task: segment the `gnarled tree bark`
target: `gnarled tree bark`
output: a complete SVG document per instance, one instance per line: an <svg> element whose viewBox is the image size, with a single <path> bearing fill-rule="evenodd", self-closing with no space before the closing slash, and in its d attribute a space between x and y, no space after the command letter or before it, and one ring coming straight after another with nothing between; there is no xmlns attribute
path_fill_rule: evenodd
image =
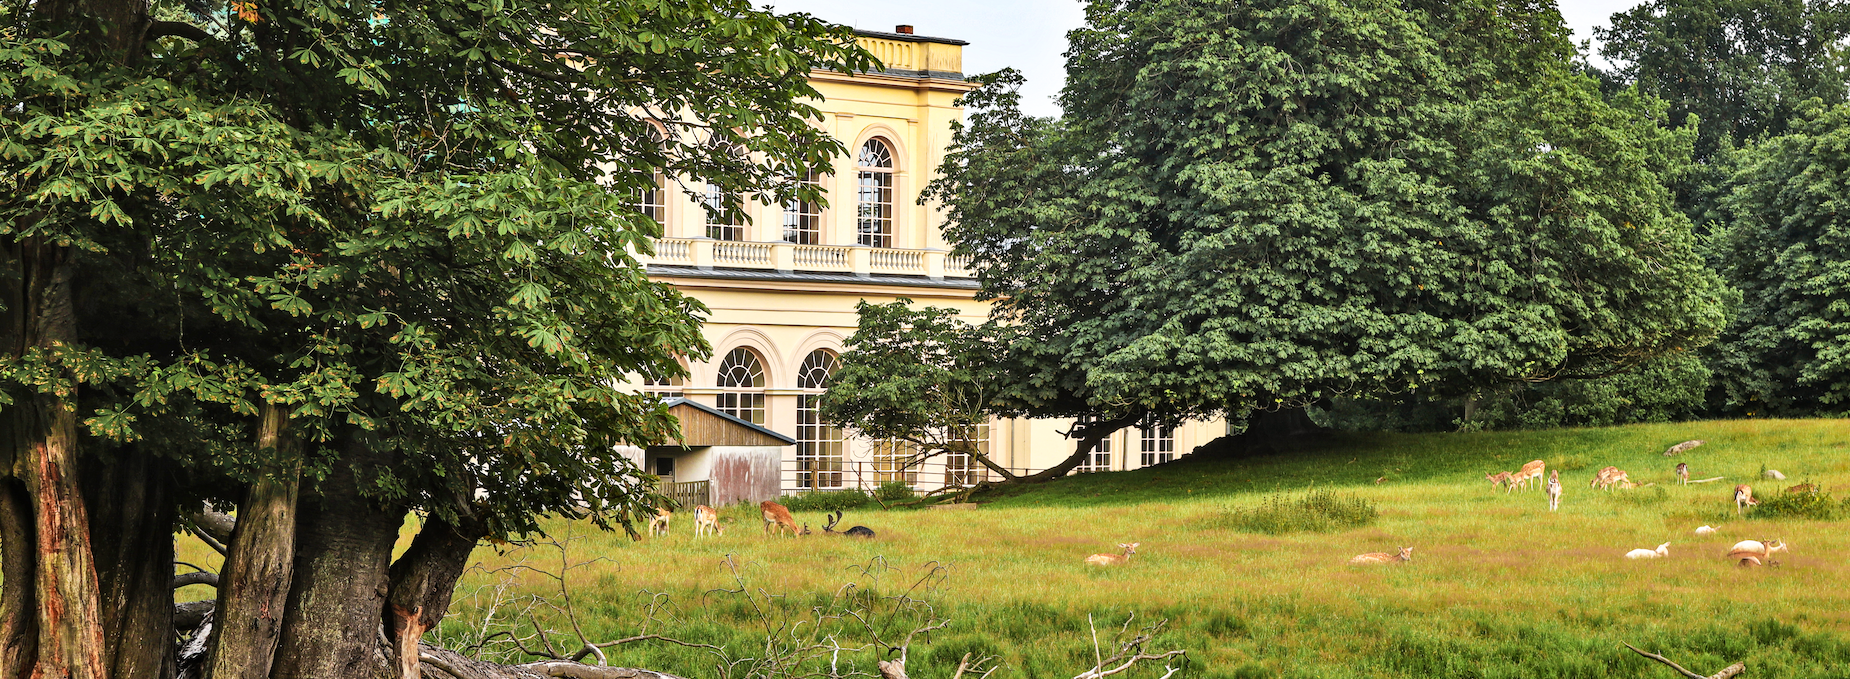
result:
<svg viewBox="0 0 1850 679"><path fill-rule="evenodd" d="M36 572L33 547L36 543L29 495L18 479L0 477L0 679L23 679L32 675L37 658Z"/></svg>
<svg viewBox="0 0 1850 679"><path fill-rule="evenodd" d="M460 577L477 542L488 534L487 526L464 513L457 525L435 516L431 517L404 554L391 566L389 595L384 611L385 625L395 658L396 675L402 679L419 678L419 644L424 633L435 626L447 612L456 582Z"/></svg>
<svg viewBox="0 0 1850 679"><path fill-rule="evenodd" d="M103 628L107 644L104 653L110 677L164 679L175 674L172 594L174 575L173 527L176 517L168 462L131 447L107 460L91 460L85 475L85 495L92 523L91 541L95 554L103 612Z"/></svg>
<svg viewBox="0 0 1850 679"><path fill-rule="evenodd" d="M287 468L252 482L243 501L223 570L214 619L218 621L207 657L206 676L212 679L267 679L280 637L294 559L299 469L291 453L283 450L290 440L287 417L282 406L265 402L262 408L258 448L273 450L272 459L283 460Z"/></svg>

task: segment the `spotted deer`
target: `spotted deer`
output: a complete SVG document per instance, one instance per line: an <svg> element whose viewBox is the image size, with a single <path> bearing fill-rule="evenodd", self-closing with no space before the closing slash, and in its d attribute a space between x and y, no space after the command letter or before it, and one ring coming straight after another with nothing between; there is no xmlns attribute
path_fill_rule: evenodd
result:
<svg viewBox="0 0 1850 679"><path fill-rule="evenodd" d="M1413 547L1401 547L1398 554L1378 553L1368 553L1357 555L1349 560L1349 564L1362 565L1387 564L1411 562Z"/></svg>
<svg viewBox="0 0 1850 679"><path fill-rule="evenodd" d="M1625 488L1631 488L1635 486L1629 479L1627 473L1615 467L1608 467L1601 469L1589 486L1609 490L1614 487Z"/></svg>
<svg viewBox="0 0 1850 679"><path fill-rule="evenodd" d="M1119 554L1095 554L1088 556L1085 560L1086 565L1101 566L1126 565L1136 553L1136 548L1140 543L1133 543L1122 543L1118 545L1123 551Z"/></svg>
<svg viewBox="0 0 1850 679"><path fill-rule="evenodd" d="M669 527L673 514L673 512L665 508L657 509L657 513L649 519L649 530L652 536L657 536L666 535L669 531Z"/></svg>
<svg viewBox="0 0 1850 679"><path fill-rule="evenodd" d="M1559 469L1550 471L1550 477L1546 487L1550 512L1557 511L1562 491L1562 487L1559 478Z"/></svg>
<svg viewBox="0 0 1850 679"><path fill-rule="evenodd" d="M1545 471L1545 463L1541 460L1534 460L1523 465L1521 469L1511 474L1510 479L1510 484L1512 488L1518 485L1529 487L1531 481L1537 481Z"/></svg>
<svg viewBox="0 0 1850 679"><path fill-rule="evenodd" d="M786 528L790 531L792 538L800 534L799 527L786 507L776 502L769 500L761 502L761 512L766 534L772 534L774 530L779 535Z"/></svg>
<svg viewBox="0 0 1850 679"><path fill-rule="evenodd" d="M1689 469L1687 463L1678 463L1675 468L1675 474L1681 485L1688 485Z"/></svg>
<svg viewBox="0 0 1850 679"><path fill-rule="evenodd" d="M1744 509L1748 507L1756 506L1759 503L1753 497L1753 491L1750 485L1744 484L1735 486L1734 499L1737 506L1737 516L1741 515Z"/></svg>
<svg viewBox="0 0 1850 679"><path fill-rule="evenodd" d="M723 535L724 528L719 523L717 510L705 505L697 505L694 510L695 533L697 538L709 533L715 536Z"/></svg>
<svg viewBox="0 0 1850 679"><path fill-rule="evenodd" d="M1486 473L1484 477L1492 483L1493 490L1505 486L1509 481L1511 476L1510 472L1505 471L1494 474Z"/></svg>

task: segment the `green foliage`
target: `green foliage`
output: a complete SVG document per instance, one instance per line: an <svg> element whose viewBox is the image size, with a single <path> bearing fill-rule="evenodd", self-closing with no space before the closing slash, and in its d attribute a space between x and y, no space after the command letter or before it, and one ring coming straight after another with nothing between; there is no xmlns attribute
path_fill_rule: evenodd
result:
<svg viewBox="0 0 1850 679"><path fill-rule="evenodd" d="M873 498L868 494L858 490L824 491L782 496L778 501L792 511L821 512L827 513L841 510L860 509L873 504Z"/></svg>
<svg viewBox="0 0 1850 679"><path fill-rule="evenodd" d="M1037 120L1019 114L1013 74L998 74L966 99L972 111L933 191L952 213L946 236L972 255L1003 316L1030 328L1057 330L1062 379L1078 380L1100 402L1130 404L1160 412L1297 408L1340 396L1369 397L1427 389L1448 398L1508 383L1606 376L1707 342L1724 323L1723 288L1698 258L1688 220L1676 210L1663 181L1686 168L1691 133L1664 129L1662 105L1631 92L1605 99L1592 79L1574 72L1572 48L1553 8L1516 9L1484 2L1415 10L1390 2L1141 0L1090 4L1087 26L1072 33L1062 120Z"/></svg>
<svg viewBox="0 0 1850 679"><path fill-rule="evenodd" d="M1277 535L1299 532L1331 532L1370 525L1380 516L1373 502L1366 499L1350 495L1340 495L1329 489L1314 489L1299 497L1283 493L1267 496L1258 506L1229 508L1222 520L1227 526L1241 531Z"/></svg>
<svg viewBox="0 0 1850 679"><path fill-rule="evenodd" d="M911 486L902 481L886 481L877 486L872 496L882 502L888 503L908 501L917 498L916 493Z"/></svg>
<svg viewBox="0 0 1850 679"><path fill-rule="evenodd" d="M1738 152L1722 205L1725 218L1708 245L1711 260L1742 295L1735 317L1720 341L1707 352L1718 383L1714 406L1725 414L1757 416L1843 415L1850 412L1850 219L1843 214L1843 197L1850 194L1850 104L1812 109L1804 120L1794 122L1792 133L1755 143Z"/></svg>
<svg viewBox="0 0 1850 679"><path fill-rule="evenodd" d="M848 340L821 402L821 417L854 433L874 440L897 439L915 446L924 457L955 449L977 455L969 432L989 422L999 392L1007 387L1000 363L1010 329L994 321L974 325L958 318L955 309L932 307L912 308L912 300L903 298L890 304L859 303L859 327Z"/></svg>
<svg viewBox="0 0 1850 679"><path fill-rule="evenodd" d="M1611 77L1669 102L1669 120L1680 123L1693 114L1697 119L1696 158L1706 160L1729 144L1785 133L1808 99L1818 98L1829 104L1842 103L1850 93L1850 52L1842 48L1850 37L1850 7L1827 0L1651 0L1612 15L1610 27L1594 27L1602 56L1618 66Z"/></svg>
<svg viewBox="0 0 1850 679"><path fill-rule="evenodd" d="M1831 493L1821 490L1815 486L1810 490L1797 492L1776 491L1757 498L1759 502L1752 516L1757 519L1796 519L1822 521L1836 521L1850 516L1850 498L1839 500L1833 497Z"/></svg>
<svg viewBox="0 0 1850 679"><path fill-rule="evenodd" d="M1462 426L1477 429L1531 429L1574 426L1602 426L1692 419L1705 405L1710 375L1708 368L1694 354L1682 352L1657 359L1620 374L1593 380L1564 380L1536 385L1523 385L1482 398L1475 418Z"/></svg>

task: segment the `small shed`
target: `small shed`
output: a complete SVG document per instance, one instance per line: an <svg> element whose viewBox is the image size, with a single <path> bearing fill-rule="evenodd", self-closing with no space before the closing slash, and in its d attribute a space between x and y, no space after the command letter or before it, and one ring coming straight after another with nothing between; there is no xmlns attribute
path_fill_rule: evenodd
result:
<svg viewBox="0 0 1850 679"><path fill-rule="evenodd" d="M795 445L795 439L683 397L667 400L668 409L679 421L683 443L648 447L644 453L644 468L662 477L667 493L686 508L696 504L723 505L743 501L753 503L779 498L782 491L782 466L785 446Z"/></svg>

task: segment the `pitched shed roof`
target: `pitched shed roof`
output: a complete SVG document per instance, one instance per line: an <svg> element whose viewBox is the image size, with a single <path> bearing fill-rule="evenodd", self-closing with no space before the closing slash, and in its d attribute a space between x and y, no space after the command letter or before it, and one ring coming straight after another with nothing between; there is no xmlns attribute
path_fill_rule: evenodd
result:
<svg viewBox="0 0 1850 679"><path fill-rule="evenodd" d="M678 396L665 402L671 412L679 421L685 447L726 446L783 446L795 444L795 439L742 419L722 412L710 406Z"/></svg>

